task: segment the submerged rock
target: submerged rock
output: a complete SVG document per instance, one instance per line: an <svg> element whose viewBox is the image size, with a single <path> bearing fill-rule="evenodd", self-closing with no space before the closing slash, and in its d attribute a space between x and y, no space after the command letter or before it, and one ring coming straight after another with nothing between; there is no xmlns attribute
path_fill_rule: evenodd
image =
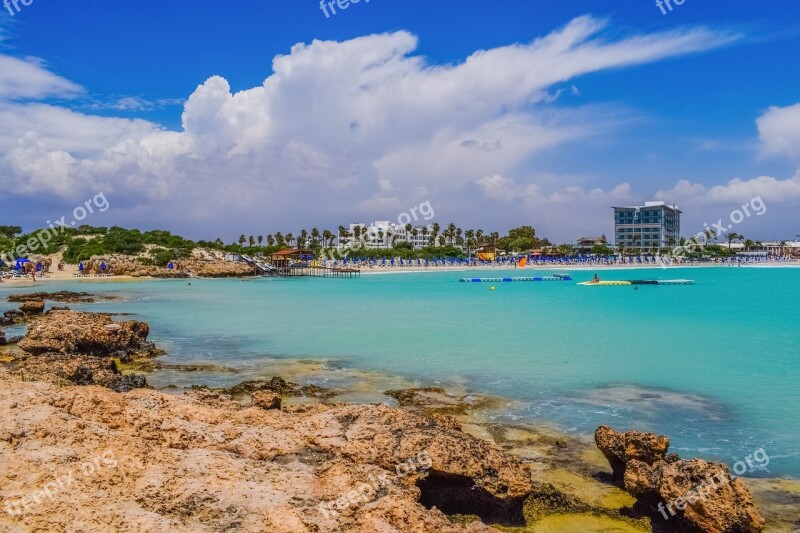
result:
<svg viewBox="0 0 800 533"><path fill-rule="evenodd" d="M732 478L726 465L708 462L698 459L682 460L675 454L666 455L670 440L666 437L633 431L619 434L605 425L596 430L595 439L597 445L611 465L616 480L648 510L654 522L666 528L672 520L676 528L709 533L756 533L763 530L765 521L756 508L749 490L740 480Z"/></svg>
<svg viewBox="0 0 800 533"><path fill-rule="evenodd" d="M461 415L478 408L487 407L492 403L490 399L473 395L460 396L447 393L445 389L438 387L415 388L394 390L389 390L384 393L398 401L401 407L406 407L427 414Z"/></svg>
<svg viewBox="0 0 800 533"><path fill-rule="evenodd" d="M224 389L223 392L233 397L251 396L255 393L262 391L269 391L285 397L310 397L324 399L330 398L336 395L336 392L314 385L299 385L285 380L279 377L274 377L267 381L246 381L228 389Z"/></svg>
<svg viewBox="0 0 800 533"><path fill-rule="evenodd" d="M47 301L51 301L63 303L92 303L101 300L113 300L118 298L107 296L99 296L85 292L60 291L56 292L45 292L14 294L8 296L8 301L13 302Z"/></svg>

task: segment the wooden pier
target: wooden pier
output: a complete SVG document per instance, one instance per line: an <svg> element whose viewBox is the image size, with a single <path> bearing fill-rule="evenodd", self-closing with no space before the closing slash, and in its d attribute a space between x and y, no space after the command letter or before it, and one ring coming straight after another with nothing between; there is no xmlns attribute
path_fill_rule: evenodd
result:
<svg viewBox="0 0 800 533"><path fill-rule="evenodd" d="M348 268L335 268L308 266L309 267L299 266L291 266L287 267L277 268L275 274L280 277L308 277L331 278L360 278L360 270Z"/></svg>

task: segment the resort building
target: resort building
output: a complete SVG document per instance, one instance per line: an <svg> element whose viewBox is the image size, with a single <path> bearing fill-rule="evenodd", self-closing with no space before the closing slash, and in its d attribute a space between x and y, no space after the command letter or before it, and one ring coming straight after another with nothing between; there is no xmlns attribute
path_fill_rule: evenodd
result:
<svg viewBox="0 0 800 533"><path fill-rule="evenodd" d="M644 206L626 207L613 207L615 215L615 241L617 246L629 249L637 249L641 251L656 251L662 248L668 248L676 246L680 240L680 219L681 211L674 205L668 205L660 201L646 202Z"/></svg>
<svg viewBox="0 0 800 533"><path fill-rule="evenodd" d="M605 235L598 237L582 237L577 240L577 244L574 246L574 250L579 253L591 253L595 246L607 246L607 239Z"/></svg>
<svg viewBox="0 0 800 533"><path fill-rule="evenodd" d="M362 223L349 224L348 236L339 238L338 247L341 249L349 246L356 241L361 241L369 249L390 249L399 243L410 243L416 251L429 245L430 238L433 233L433 225L413 227L409 231L405 225L395 224L388 221L374 221L368 226Z"/></svg>

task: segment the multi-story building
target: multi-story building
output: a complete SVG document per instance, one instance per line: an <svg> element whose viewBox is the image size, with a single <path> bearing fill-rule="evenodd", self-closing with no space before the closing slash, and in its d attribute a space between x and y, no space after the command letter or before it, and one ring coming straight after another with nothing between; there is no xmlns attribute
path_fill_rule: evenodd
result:
<svg viewBox="0 0 800 533"><path fill-rule="evenodd" d="M660 201L646 202L644 206L626 207L613 207L615 214L615 241L617 246L644 251L656 251L663 248L669 248L677 246L680 241L680 216L682 212L674 205L668 205Z"/></svg>
<svg viewBox="0 0 800 533"><path fill-rule="evenodd" d="M339 237L339 248L347 247L356 240L363 242L368 249L390 249L398 243L406 242L411 244L416 251L429 245L430 238L433 232L433 225L414 227L409 231L405 225L395 224L388 221L375 221L368 226L362 223L349 224L348 237ZM359 239L355 236L358 231Z"/></svg>

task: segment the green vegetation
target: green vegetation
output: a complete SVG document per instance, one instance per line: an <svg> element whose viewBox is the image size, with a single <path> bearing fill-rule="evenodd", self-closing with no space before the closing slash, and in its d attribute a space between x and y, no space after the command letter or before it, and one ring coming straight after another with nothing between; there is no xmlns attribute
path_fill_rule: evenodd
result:
<svg viewBox="0 0 800 533"><path fill-rule="evenodd" d="M364 241L366 228L355 227L353 234L341 225L336 232L314 228L309 231L302 229L296 234L240 235L235 243L225 244L222 239L195 242L162 230L143 231L118 227L96 227L84 225L76 228L58 228L54 230L41 230L23 235L20 226L0 226L0 253L12 253L18 246L24 246L33 255L48 255L63 251L64 261L74 264L94 256L127 255L140 255L144 264L163 266L171 261L185 259L197 247L229 253L268 256L280 250L292 247L312 250L317 256L344 257L333 245L336 238L353 238L357 241ZM451 223L443 228L436 224L420 229L406 225L406 231L415 236L422 236L430 245L420 250L414 250L410 243L393 241L397 238L379 233L373 236L393 243L393 249L377 249L355 248L346 255L350 258L378 259L385 258L401 258L405 260L472 257L479 248L492 247L507 254L525 253L533 249L541 249L544 255L571 256L576 254L570 244L554 245L547 239L538 237L533 226L523 226L511 229L505 237L496 232L487 234L482 230L462 229ZM734 251L717 243L716 235L709 234L707 243L701 246L694 240L680 239L680 245L687 247L683 257L697 260L707 257L723 257L735 255ZM725 238L729 244L735 241L742 241L748 250L761 244L730 232ZM596 245L591 253L602 256L615 254L615 250L605 245ZM640 250L623 248L617 253L639 255ZM671 248L648 253L671 254ZM46 239L39 238L46 231Z"/></svg>

